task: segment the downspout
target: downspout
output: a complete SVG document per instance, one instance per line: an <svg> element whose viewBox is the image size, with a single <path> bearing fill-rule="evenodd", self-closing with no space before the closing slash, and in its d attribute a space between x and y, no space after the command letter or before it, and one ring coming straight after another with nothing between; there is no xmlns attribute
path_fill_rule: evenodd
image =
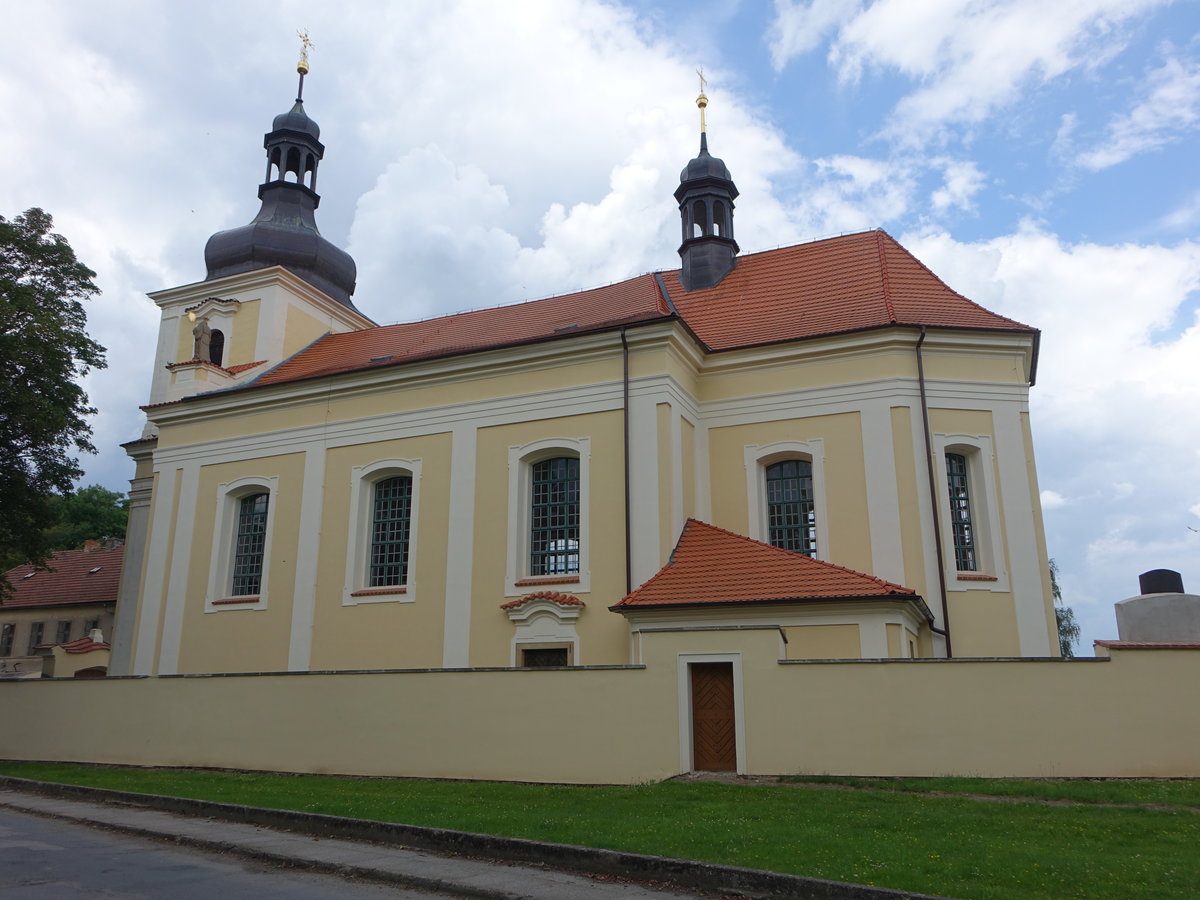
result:
<svg viewBox="0 0 1200 900"><path fill-rule="evenodd" d="M926 327L923 323L920 327L920 336L915 346L921 404L929 488L941 602L943 629L932 625L930 630L945 637L947 659L953 657L951 638L949 630L948 606L944 559L937 489L933 458L933 453L925 377L923 365L922 345L927 337Z"/></svg>
<svg viewBox="0 0 1200 900"><path fill-rule="evenodd" d="M626 595L632 592L631 527L630 443L629 374L629 352L626 326L622 326L620 333L622 347L623 369L623 401L622 405L623 419L624 526L625 548L625 591Z"/></svg>

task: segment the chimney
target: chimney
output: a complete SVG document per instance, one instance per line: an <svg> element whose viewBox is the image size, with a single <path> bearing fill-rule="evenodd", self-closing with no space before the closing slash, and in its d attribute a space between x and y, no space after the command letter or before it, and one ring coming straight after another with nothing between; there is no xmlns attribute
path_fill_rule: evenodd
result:
<svg viewBox="0 0 1200 900"><path fill-rule="evenodd" d="M1137 642L1200 642L1200 596L1185 593L1180 573L1166 569L1155 569L1139 575L1139 586L1142 593L1115 604L1119 640Z"/></svg>

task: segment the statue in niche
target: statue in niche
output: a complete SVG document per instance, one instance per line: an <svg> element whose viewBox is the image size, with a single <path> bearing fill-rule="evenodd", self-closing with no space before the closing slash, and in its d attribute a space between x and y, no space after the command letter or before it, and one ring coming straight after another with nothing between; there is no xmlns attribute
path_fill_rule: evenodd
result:
<svg viewBox="0 0 1200 900"><path fill-rule="evenodd" d="M205 317L197 320L193 328L194 348L193 359L208 360L210 356L211 328Z"/></svg>

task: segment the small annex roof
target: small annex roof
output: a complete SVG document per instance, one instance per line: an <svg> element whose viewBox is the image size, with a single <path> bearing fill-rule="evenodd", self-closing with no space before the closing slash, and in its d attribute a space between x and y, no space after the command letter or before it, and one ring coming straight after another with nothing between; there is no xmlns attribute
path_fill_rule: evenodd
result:
<svg viewBox="0 0 1200 900"><path fill-rule="evenodd" d="M102 641L98 642L94 640L89 636L85 636L56 646L60 647L64 652L72 654L80 654L90 652L94 650L111 650L111 645L107 642Z"/></svg>
<svg viewBox="0 0 1200 900"><path fill-rule="evenodd" d="M37 569L29 564L23 564L7 571L6 575L13 593L0 602L0 608L9 609L53 607L83 604L116 604L124 553L124 546L110 548L58 551L53 554L48 569Z"/></svg>
<svg viewBox="0 0 1200 900"><path fill-rule="evenodd" d="M923 601L909 588L758 541L694 519L688 520L667 564L656 575L609 609L620 612L649 608L876 599L917 602L927 614Z"/></svg>
<svg viewBox="0 0 1200 900"><path fill-rule="evenodd" d="M414 322L327 335L237 390L513 346L660 320L681 319L709 351L729 350L898 325L1034 333L1036 329L991 312L951 289L885 231L875 230L740 256L733 271L716 287L687 292L679 281L679 270L645 274L604 287L517 304L473 311Z"/></svg>

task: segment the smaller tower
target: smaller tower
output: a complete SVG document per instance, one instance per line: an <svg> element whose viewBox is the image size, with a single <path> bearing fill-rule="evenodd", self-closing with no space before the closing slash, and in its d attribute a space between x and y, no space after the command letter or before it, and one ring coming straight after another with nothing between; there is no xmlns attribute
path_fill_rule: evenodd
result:
<svg viewBox="0 0 1200 900"><path fill-rule="evenodd" d="M701 91L696 102L700 110L701 126L700 153L681 171L680 184L674 193L679 205L682 223L682 242L678 252L682 259L681 282L687 291L714 287L734 268L739 247L734 239L733 224L734 199L739 195L724 161L709 154L707 143L705 112L708 100L704 92L704 79L701 73Z"/></svg>
<svg viewBox="0 0 1200 900"><path fill-rule="evenodd" d="M250 224L213 234L204 250L208 280L280 264L342 305L355 310L351 299L356 283L356 266L350 255L320 235L314 215L321 199L315 190L318 165L324 154L318 125L305 113L302 96L304 79L309 70L307 54L307 37L297 69L300 87L292 109L275 117L271 131L265 135L264 146L267 152L266 181L257 189L262 208Z"/></svg>

